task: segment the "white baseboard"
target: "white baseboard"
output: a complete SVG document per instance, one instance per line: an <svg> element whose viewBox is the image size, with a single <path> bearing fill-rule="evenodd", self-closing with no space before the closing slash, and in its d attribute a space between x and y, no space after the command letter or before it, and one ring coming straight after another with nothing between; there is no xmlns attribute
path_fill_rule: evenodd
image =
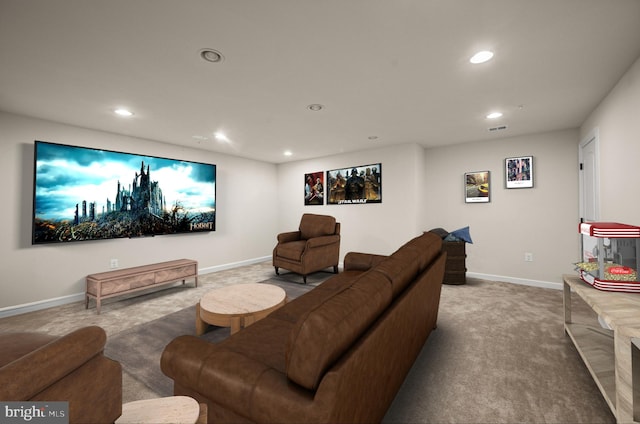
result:
<svg viewBox="0 0 640 424"><path fill-rule="evenodd" d="M75 302L80 302L85 300L85 293L83 292L66 296L2 308L0 308L0 318L12 316L63 305ZM493 281L497 281L546 288L562 290L562 282L551 282L518 278L487 274L467 272L466 277ZM252 259L199 269L199 275L207 274L239 267L263 262L271 259L271 255Z"/></svg>
<svg viewBox="0 0 640 424"><path fill-rule="evenodd" d="M548 288L560 290L563 288L563 284L560 282L552 282L536 280L524 279L520 278L496 275L486 274L481 273L467 272L466 275L469 278L474 278L493 281L505 282L510 283L544 288Z"/></svg>
<svg viewBox="0 0 640 424"><path fill-rule="evenodd" d="M83 292L66 296L34 302L24 304L15 306L0 308L0 318L23 314L49 308L63 305L76 302L85 301L85 293Z"/></svg>
<svg viewBox="0 0 640 424"><path fill-rule="evenodd" d="M76 302L83 302L85 299L85 292L75 294L23 304L19 305L0 308L0 318L23 314ZM268 256L216 266L198 269L198 274L207 274L220 271L258 263L271 259L271 255Z"/></svg>
<svg viewBox="0 0 640 424"><path fill-rule="evenodd" d="M263 262L272 259L271 255L263 257L257 258L226 264L211 267L203 268L199 268L198 271L199 274L207 274L220 271L225 270L236 268L242 266L250 265Z"/></svg>

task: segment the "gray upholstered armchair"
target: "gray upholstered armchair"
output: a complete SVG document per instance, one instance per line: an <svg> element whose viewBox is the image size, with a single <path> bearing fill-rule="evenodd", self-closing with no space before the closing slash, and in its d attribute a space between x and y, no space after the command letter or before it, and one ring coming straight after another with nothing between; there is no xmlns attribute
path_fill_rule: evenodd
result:
<svg viewBox="0 0 640 424"><path fill-rule="evenodd" d="M334 217L325 215L303 214L298 231L281 233L277 237L278 242L273 251L273 264L277 275L280 267L302 275L304 283L308 274L333 266L334 273L338 273L339 252L340 244L340 223L336 222Z"/></svg>

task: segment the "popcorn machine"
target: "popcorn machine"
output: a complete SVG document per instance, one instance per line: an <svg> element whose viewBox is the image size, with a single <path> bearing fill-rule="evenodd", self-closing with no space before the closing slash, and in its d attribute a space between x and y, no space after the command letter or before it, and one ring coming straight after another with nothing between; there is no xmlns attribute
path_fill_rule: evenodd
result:
<svg viewBox="0 0 640 424"><path fill-rule="evenodd" d="M640 227L625 224L606 222L584 222L579 224L579 232L582 237L582 261L575 264L582 280L599 290L627 292L640 292L640 282L638 278L638 269L640 269Z"/></svg>

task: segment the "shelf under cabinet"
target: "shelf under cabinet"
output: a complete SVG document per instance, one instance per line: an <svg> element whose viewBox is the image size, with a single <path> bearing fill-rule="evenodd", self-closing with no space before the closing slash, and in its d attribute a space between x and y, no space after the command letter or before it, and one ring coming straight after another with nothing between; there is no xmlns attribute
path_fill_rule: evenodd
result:
<svg viewBox="0 0 640 424"><path fill-rule="evenodd" d="M611 410L615 412L616 406L615 359L614 350L614 338L613 331L602 328L597 328L592 325L577 323L565 323L565 330L573 342L582 359L597 385Z"/></svg>

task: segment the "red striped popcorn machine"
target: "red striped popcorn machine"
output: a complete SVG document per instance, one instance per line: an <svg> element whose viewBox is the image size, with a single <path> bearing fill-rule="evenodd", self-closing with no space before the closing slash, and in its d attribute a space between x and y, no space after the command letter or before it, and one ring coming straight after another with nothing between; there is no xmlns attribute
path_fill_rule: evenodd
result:
<svg viewBox="0 0 640 424"><path fill-rule="evenodd" d="M578 225L582 240L582 262L576 263L576 269L579 273L582 280L599 290L627 292L640 292L640 281L638 281L638 270L640 266L640 227L624 224L609 222L583 222Z"/></svg>

